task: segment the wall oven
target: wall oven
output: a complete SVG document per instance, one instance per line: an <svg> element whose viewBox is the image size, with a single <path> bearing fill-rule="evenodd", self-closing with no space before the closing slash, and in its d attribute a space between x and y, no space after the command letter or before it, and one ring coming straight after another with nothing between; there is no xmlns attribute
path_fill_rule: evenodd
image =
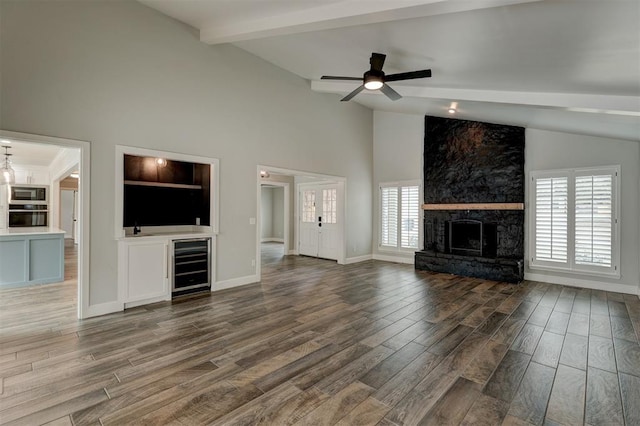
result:
<svg viewBox="0 0 640 426"><path fill-rule="evenodd" d="M9 227L35 227L39 226L44 227L48 226L48 205L44 204L9 204L8 215L8 223Z"/></svg>
<svg viewBox="0 0 640 426"><path fill-rule="evenodd" d="M34 204L48 204L49 188L48 186L38 185L28 185L11 185L9 188L9 204L21 204L25 203Z"/></svg>

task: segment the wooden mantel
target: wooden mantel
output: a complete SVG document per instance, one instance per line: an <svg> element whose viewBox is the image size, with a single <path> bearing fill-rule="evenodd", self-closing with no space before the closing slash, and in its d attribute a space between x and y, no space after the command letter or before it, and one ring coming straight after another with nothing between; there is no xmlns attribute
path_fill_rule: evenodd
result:
<svg viewBox="0 0 640 426"><path fill-rule="evenodd" d="M450 204L422 204L422 210L524 210L524 203L454 203Z"/></svg>

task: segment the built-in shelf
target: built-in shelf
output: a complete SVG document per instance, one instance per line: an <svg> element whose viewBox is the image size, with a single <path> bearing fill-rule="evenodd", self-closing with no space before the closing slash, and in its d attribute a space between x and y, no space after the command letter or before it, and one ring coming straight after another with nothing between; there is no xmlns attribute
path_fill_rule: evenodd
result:
<svg viewBox="0 0 640 426"><path fill-rule="evenodd" d="M454 203L450 204L422 204L422 210L524 210L524 203Z"/></svg>
<svg viewBox="0 0 640 426"><path fill-rule="evenodd" d="M174 188L185 189L202 189L202 185L182 184L173 183L153 182L144 181L128 180L124 180L125 185L147 186L156 187Z"/></svg>

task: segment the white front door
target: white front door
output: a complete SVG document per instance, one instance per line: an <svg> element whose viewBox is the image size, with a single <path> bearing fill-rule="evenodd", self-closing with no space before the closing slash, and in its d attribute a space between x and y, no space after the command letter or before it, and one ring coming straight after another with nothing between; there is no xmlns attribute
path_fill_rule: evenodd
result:
<svg viewBox="0 0 640 426"><path fill-rule="evenodd" d="M336 260L338 259L339 246L341 241L340 228L338 224L339 201L337 185L323 185L319 186L307 186L301 187L299 195L299 254Z"/></svg>

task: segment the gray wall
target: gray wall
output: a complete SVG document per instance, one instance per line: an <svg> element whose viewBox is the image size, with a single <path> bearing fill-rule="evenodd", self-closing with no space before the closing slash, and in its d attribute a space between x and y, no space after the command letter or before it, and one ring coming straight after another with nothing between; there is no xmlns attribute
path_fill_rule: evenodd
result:
<svg viewBox="0 0 640 426"><path fill-rule="evenodd" d="M373 233L374 237L372 250L374 255L390 255L405 258L409 260L413 260L413 252L392 252L379 249L379 223L380 219L379 204L379 184L383 182L409 181L414 180L422 181L422 158L424 135L424 116L374 111L374 130L373 143L374 159L373 204L374 214Z"/></svg>
<svg viewBox="0 0 640 426"><path fill-rule="evenodd" d="M116 242L114 238L114 201L115 145L118 144L220 158L220 232L217 249L217 281L255 275L256 229L248 220L256 215L256 165L260 164L347 177L347 243L356 249L355 256L371 253L371 209L361 207L371 205L372 167L372 111L353 103L340 103L338 96L311 92L309 83L231 45L209 46L200 42L195 30L133 1L95 1L15 2L1 1L0 6L0 129L91 141L91 207L90 306L117 299Z"/></svg>
<svg viewBox="0 0 640 426"><path fill-rule="evenodd" d="M284 240L284 187L273 187L261 186L261 238L264 240Z"/></svg>
<svg viewBox="0 0 640 426"><path fill-rule="evenodd" d="M595 278L583 275L529 270L527 261L530 257L527 246L525 250L525 271L547 276L572 277L590 281L617 284L638 288L640 281L640 272L638 260L640 249L640 216L639 195L640 143L636 142L532 129L526 129L525 168L528 184L530 183L529 174L532 170L546 170L600 166L621 165L620 186L620 199L621 203L620 220L620 260L621 276L619 280L599 277ZM529 185L527 185L525 199L529 200ZM525 240L528 241L528 229L525 229ZM525 210L527 224L529 219L528 211Z"/></svg>
<svg viewBox="0 0 640 426"><path fill-rule="evenodd" d="M261 239L271 238L273 233L273 188L271 187L266 187L262 186L261 189L261 235Z"/></svg>
<svg viewBox="0 0 640 426"><path fill-rule="evenodd" d="M284 187L277 187L272 189L272 238L280 239L284 238Z"/></svg>

